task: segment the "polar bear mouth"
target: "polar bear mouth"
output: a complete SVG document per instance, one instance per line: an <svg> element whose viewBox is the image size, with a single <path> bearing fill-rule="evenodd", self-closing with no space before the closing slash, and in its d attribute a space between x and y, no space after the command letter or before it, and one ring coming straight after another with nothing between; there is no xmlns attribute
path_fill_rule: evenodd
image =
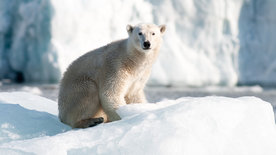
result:
<svg viewBox="0 0 276 155"><path fill-rule="evenodd" d="M141 49L146 50L150 50L152 48L148 47L144 47Z"/></svg>

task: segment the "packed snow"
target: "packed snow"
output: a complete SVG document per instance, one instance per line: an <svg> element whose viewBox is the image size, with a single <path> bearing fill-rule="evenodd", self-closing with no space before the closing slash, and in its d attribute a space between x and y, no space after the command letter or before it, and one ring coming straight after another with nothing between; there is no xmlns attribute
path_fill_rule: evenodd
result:
<svg viewBox="0 0 276 155"><path fill-rule="evenodd" d="M67 130L71 128L59 122L57 116L58 112L57 107L57 103L51 100L38 96L33 95L29 93L23 92L17 93L0 93L0 129L1 127L0 136L0 144L11 141L16 140L21 140L44 136L52 136Z"/></svg>
<svg viewBox="0 0 276 155"><path fill-rule="evenodd" d="M92 128L84 129L71 129L67 126L59 122L57 115L57 103L42 97L22 92L14 92L12 93L0 93L0 154L91 154L161 154L179 154L196 155L200 154L209 155L243 155L247 154L254 155L274 155L276 152L276 131L272 107L269 103L258 98L252 97L231 98L214 96L194 98L190 97L180 98L176 100L166 100L156 103L133 104L120 107L117 111L122 118L122 120L110 123L102 124Z"/></svg>
<svg viewBox="0 0 276 155"><path fill-rule="evenodd" d="M275 23L276 18L275 13L276 1L244 0L225 1L209 0L200 1L196 0L185 1L181 0L137 0L133 1L121 0L106 0L96 1L74 0L44 0L38 1L34 0L9 2L9 0L1 0L0 5L0 78L16 78L20 80L23 72L24 79L28 81L58 81L61 75L72 61L86 52L118 39L128 37L125 28L127 24L135 24L144 22L167 25L167 31L164 37L164 43L158 60L154 66L149 85L166 85L179 86L188 85L192 86L215 85L221 85L232 86L238 83L249 84L276 85L276 64Z"/></svg>

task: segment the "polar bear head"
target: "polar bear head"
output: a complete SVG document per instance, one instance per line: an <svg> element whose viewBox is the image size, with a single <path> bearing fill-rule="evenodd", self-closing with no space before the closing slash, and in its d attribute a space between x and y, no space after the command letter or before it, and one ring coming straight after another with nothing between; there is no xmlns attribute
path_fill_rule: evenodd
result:
<svg viewBox="0 0 276 155"><path fill-rule="evenodd" d="M148 52L152 50L154 50L160 47L162 41L162 37L166 29L166 26L164 25L159 26L152 24L140 24L135 26L127 25L127 27L126 28L129 35L129 40L133 46L134 47L139 51L147 53Z"/></svg>

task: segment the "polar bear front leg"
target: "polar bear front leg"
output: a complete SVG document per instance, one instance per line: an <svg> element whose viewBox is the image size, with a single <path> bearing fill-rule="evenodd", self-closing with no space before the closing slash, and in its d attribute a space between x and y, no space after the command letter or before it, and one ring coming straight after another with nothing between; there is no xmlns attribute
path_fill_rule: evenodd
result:
<svg viewBox="0 0 276 155"><path fill-rule="evenodd" d="M105 113L106 113L108 121L114 121L119 120L121 119L119 115L116 112L120 105L121 106L126 104L125 98L124 97L128 86L127 85L127 81L126 79L116 78L116 80L111 80L104 83L103 86L100 91L100 102Z"/></svg>
<svg viewBox="0 0 276 155"><path fill-rule="evenodd" d="M146 98L144 94L144 91L142 90L139 91L130 93L125 96L126 102L127 104L138 103L145 103L147 102Z"/></svg>
<svg viewBox="0 0 276 155"><path fill-rule="evenodd" d="M137 93L137 97L134 99L136 99L134 103L146 103L147 101L147 100L144 93L143 89L141 90Z"/></svg>
<svg viewBox="0 0 276 155"><path fill-rule="evenodd" d="M118 106L126 104L124 99L120 97L116 96L117 95L119 94L112 94L111 96L107 95L102 95L101 98L101 104L103 109L107 116L108 121L114 121L119 120L121 119L119 115L116 112L116 110L120 107Z"/></svg>

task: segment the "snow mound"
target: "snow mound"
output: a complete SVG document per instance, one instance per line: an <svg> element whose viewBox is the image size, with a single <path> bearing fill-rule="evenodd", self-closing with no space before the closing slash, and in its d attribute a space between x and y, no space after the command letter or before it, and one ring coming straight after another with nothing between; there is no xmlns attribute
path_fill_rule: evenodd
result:
<svg viewBox="0 0 276 155"><path fill-rule="evenodd" d="M43 98L25 93L0 93L0 109L6 108L0 112L0 139L6 138L5 131L17 130L21 132L29 130L40 121L45 123L35 127L35 133L40 130L59 129L59 134L52 132L51 134L39 135L36 134L32 137L25 136L24 140L15 138L8 141L0 141L0 154L66 154L155 154L179 154L196 155L200 154L211 155L219 155L246 154L255 155L259 154L274 155L276 151L276 131L272 107L269 103L265 102L258 98L252 97L233 98L219 97L209 97L195 98L187 97L174 100L170 100L164 101L154 104L147 103L143 104L135 104L123 106L118 109L118 113L122 118L122 120L110 123L99 125L95 127L86 129L70 130L58 122L56 114L52 109L56 109L58 106L51 101ZM43 112L41 107L49 104L49 109ZM26 114L32 109L30 115ZM18 113L21 120L17 119ZM33 122L28 125L27 122ZM15 126L21 123L21 126ZM11 96L15 96L14 100ZM31 103L29 99L33 99Z"/></svg>
<svg viewBox="0 0 276 155"><path fill-rule="evenodd" d="M15 140L22 140L27 139L44 136L52 136L70 129L69 127L61 123L56 116L58 112L57 109L57 104L54 102L45 98L22 92L18 92L14 93L1 93L0 98L0 143L9 142Z"/></svg>

